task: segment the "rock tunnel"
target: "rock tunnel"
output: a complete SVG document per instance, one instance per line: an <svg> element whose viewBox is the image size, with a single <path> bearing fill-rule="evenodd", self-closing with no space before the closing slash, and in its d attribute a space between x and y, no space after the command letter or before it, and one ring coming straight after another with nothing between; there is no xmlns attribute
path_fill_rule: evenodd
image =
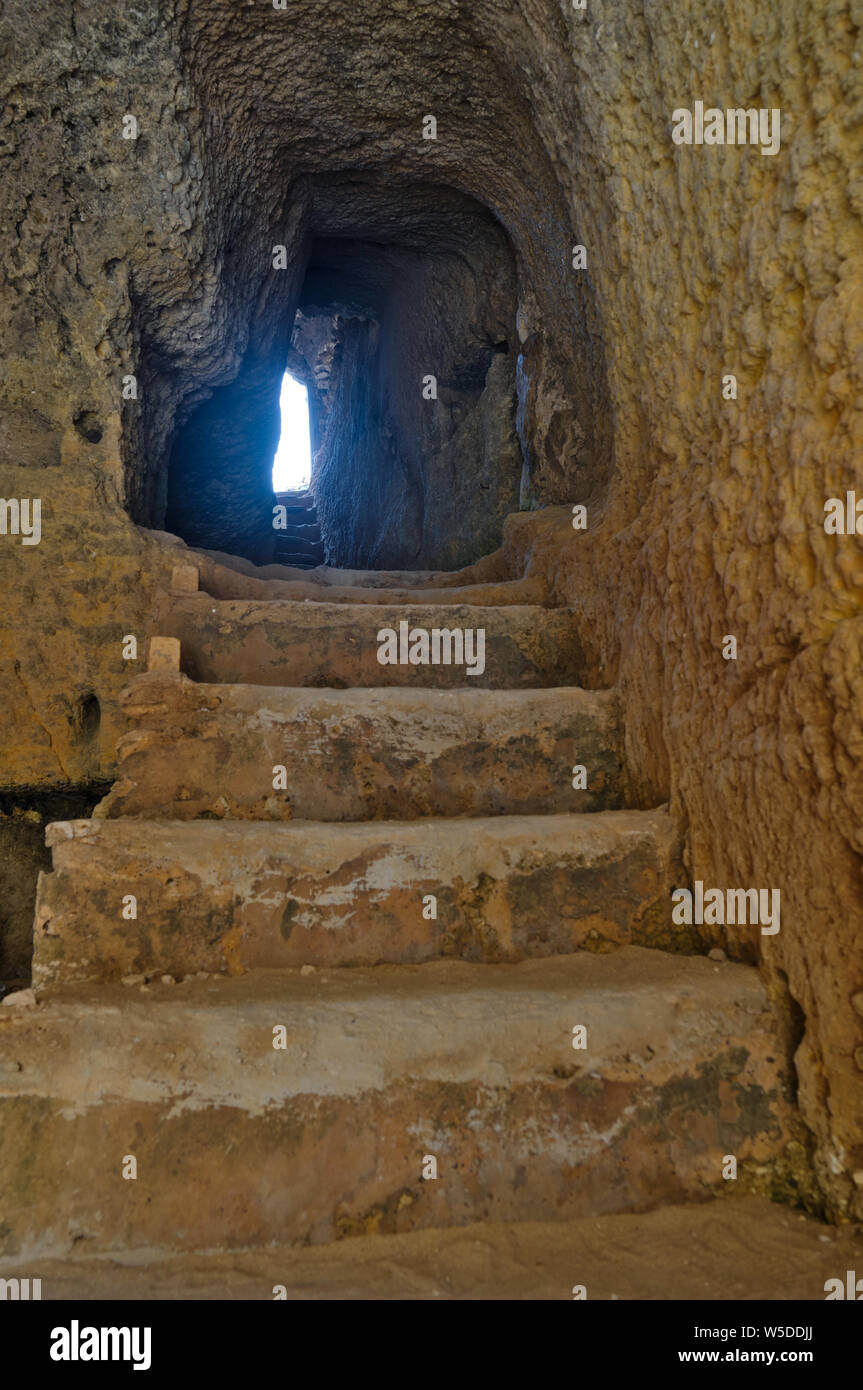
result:
<svg viewBox="0 0 863 1390"><path fill-rule="evenodd" d="M330 561L342 565L452 567L494 549L508 510L602 494L611 459L611 412L591 268L572 269L579 222L533 124L527 102L491 48L472 51L470 97L464 95L461 69L439 61L440 50L460 51L471 25L423 5L410 21L418 47L409 54L384 42L386 98L354 57L347 87L340 84L344 52L370 53L368 36L394 23L382 13L339 11L337 51L297 65L296 53L314 49L320 14L293 6L283 14L240 6L228 27L213 26L206 5L189 8L182 33L201 130L201 163L218 200L189 231L206 235L192 290L176 280L167 295L162 264L140 277L131 329L140 343L141 405L125 411L124 448L130 514L142 524L170 529L195 544L263 561L271 510L267 476L277 431L278 382L288 360L312 387L310 411L319 446L314 488ZM303 351L327 355L327 398L314 387L315 363Z"/></svg>
<svg viewBox="0 0 863 1390"><path fill-rule="evenodd" d="M825 1231L863 1218L863 957L859 538L824 527L824 505L859 492L861 254L859 20L851 3L671 7L610 0L145 0L121 9L100 0L43 8L8 0L0 16L4 106L0 570L11 601L0 623L0 679L9 736L0 781L0 979L30 1007L0 1006L0 1049L14 1035L30 1048L19 1076L12 1047L1 1106L43 1105L53 1152L89 1153L86 1129L68 1131L73 1082L51 1062L40 1019L105 1055L100 1006L72 1015L52 992L76 960L131 1032L152 991L173 991L181 1070L217 1035L248 1058L261 1095L273 1081L243 1022L278 1008L281 969L306 1052L319 1051L346 1089L320 1103L330 1154L294 1092L284 1134L303 1134L301 1196L286 1182L274 1237L260 1192L233 1210L230 1233L190 1215L182 1250L398 1238L482 1220L578 1223L604 1212L725 1231L725 1206L791 1251L778 1211L805 1214L800 1268ZM66 1260L80 1231L108 1253L172 1243L171 1197L91 1211L83 1176L65 1226L48 1203L0 1231L0 1260L48 1248ZM325 563L303 572L280 563L271 473L285 370L308 388L314 501ZM673 929L671 891L781 892L781 931L749 932L729 917ZM778 113L773 147L678 142L676 110L711 104ZM401 651L418 632L484 631L484 670L379 662L380 631ZM363 1089L342 1048L357 1016L371 1056L390 1034L411 1053L411 1092ZM540 1150L454 1136L442 1094L498 1129L491 1077L503 1074L500 1107L536 1121ZM422 1019L440 1006L454 1051L440 1061L432 1027L407 1040L401 1006L372 985L377 964L426 972L402 996ZM443 1133L455 1172L484 1174L485 1216L468 1187L433 1186L420 1169ZM131 1117L109 1106L92 1161L113 1175ZM359 969L325 1028L300 990ZM389 1169L366 1136L356 1179L348 1135L420 1134ZM574 999L603 1040L589 1076L573 1060ZM24 1192L29 1149L12 1124L0 1155ZM496 1038L502 1074L484 1068L483 1038L512 1008L512 1031ZM618 1146L606 1169L575 1135L577 1121ZM139 925L118 930L115 898L131 873ZM16 529L25 500L41 504L41 539L25 546ZM202 1128L188 1150L214 1185L223 1181ZM268 1174L283 1160L251 1119L248 1141ZM725 1203L720 1161L740 1151L740 1196ZM497 998L488 982L510 970L540 982ZM149 1162L163 1163L155 1108L141 1131ZM465 1009L442 987L448 965L465 970ZM541 1016L566 1036L567 1057L530 1029ZM752 1264L747 1297L764 1297L768 1247ZM653 1296L648 1266L631 1271L636 1297ZM225 1116L214 1123L225 1154L238 1139ZM671 1255L666 1296L688 1296Z"/></svg>
<svg viewBox="0 0 863 1390"><path fill-rule="evenodd" d="M516 431L516 278L512 246L498 222L474 201L447 188L410 184L395 189L346 174L331 182L292 190L291 203L307 202L309 214L297 234L296 265L275 241L269 255L285 265L267 312L251 322L249 350L236 378L192 411L170 447L165 525L190 543L263 561L273 512L268 477L276 438L277 400L282 373L289 365L310 390L310 422L315 451L313 484L330 563L349 568L453 568L471 562L500 545L503 516L518 508L524 460ZM280 272L263 261L262 286Z"/></svg>
<svg viewBox="0 0 863 1390"><path fill-rule="evenodd" d="M232 330L243 351L208 382L200 378L200 362L181 387L174 365L160 377L167 352L147 323L147 305L139 303L148 404L131 416L126 451L132 514L138 522L168 529L195 545L264 563L271 558L272 491L268 479L278 435L278 389L286 367L309 387L314 456L313 486L330 563L344 567L452 568L469 563L500 545L503 518L518 507L600 495L610 458L609 412L602 351L589 291L567 263L573 251L563 229L538 286L526 261L531 245L517 247L497 212L460 188L415 179L385 179L361 167L334 175L287 178L286 210L238 234L245 245L259 248L256 260L246 251L233 291L246 307ZM547 332L539 305L568 298L569 323L560 335Z"/></svg>

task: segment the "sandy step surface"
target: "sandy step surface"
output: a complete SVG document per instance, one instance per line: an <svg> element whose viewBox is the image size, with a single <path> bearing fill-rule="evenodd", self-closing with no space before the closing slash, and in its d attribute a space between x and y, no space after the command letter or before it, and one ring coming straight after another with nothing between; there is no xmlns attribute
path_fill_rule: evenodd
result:
<svg viewBox="0 0 863 1390"><path fill-rule="evenodd" d="M851 1269L863 1270L863 1236L849 1229L839 1230L760 1197L721 1198L698 1205L672 1206L646 1213L589 1217L569 1222L472 1224L461 1228L359 1237L329 1246L186 1255L162 1260L139 1257L140 1263L90 1258L30 1262L0 1261L0 1277L41 1277L43 1299L204 1300L271 1300L278 1285L284 1288L289 1300L571 1300L573 1285L584 1284L588 1300L824 1300L824 1282Z"/></svg>

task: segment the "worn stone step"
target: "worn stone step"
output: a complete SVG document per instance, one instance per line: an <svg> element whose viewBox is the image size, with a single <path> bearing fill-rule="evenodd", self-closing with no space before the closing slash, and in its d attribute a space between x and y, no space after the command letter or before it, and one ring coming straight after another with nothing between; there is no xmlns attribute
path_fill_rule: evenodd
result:
<svg viewBox="0 0 863 1390"><path fill-rule="evenodd" d="M287 566L304 569L313 569L324 563L323 553L317 556L298 551L285 550L281 551L277 548L274 553L275 558Z"/></svg>
<svg viewBox="0 0 863 1390"><path fill-rule="evenodd" d="M288 524L276 532L276 541L282 543L296 539L319 544L322 540L319 524Z"/></svg>
<svg viewBox="0 0 863 1390"><path fill-rule="evenodd" d="M323 543L319 540L312 541L299 537L291 537L281 534L276 537L275 551L277 555L290 553L323 558Z"/></svg>
<svg viewBox="0 0 863 1390"><path fill-rule="evenodd" d="M324 553L322 547L315 548L304 544L297 545L289 543L284 546L277 545L274 549L274 558L287 566L306 565L315 567L324 563Z"/></svg>
<svg viewBox="0 0 863 1390"><path fill-rule="evenodd" d="M725 1192L724 1156L737 1157L737 1192L780 1181L788 1163L791 1127L783 1049L771 1029L764 986L754 968L626 948L609 956L580 955L499 967L450 962L362 971L259 972L240 979L153 985L146 994L116 985L63 991L0 1026L0 1169L5 1177L0 1256L54 1256L102 1251L180 1251L326 1242L345 1235L461 1225L472 1221L565 1220L708 1199ZM124 1161L136 1158L137 1180L123 1180Z"/></svg>
<svg viewBox="0 0 863 1390"><path fill-rule="evenodd" d="M285 508L286 518L294 518L302 522L317 518L317 511L314 503L305 503L294 500L284 501L277 498L277 503Z"/></svg>
<svg viewBox="0 0 863 1390"><path fill-rule="evenodd" d="M136 678L120 697L123 710L136 727L119 742L120 778L96 811L97 816L345 821L588 811L623 806L622 741L614 693L573 688L523 691L363 689L338 692L239 685L200 685L177 673L151 672ZM284 790L274 790L274 768L285 768ZM583 767L587 787L573 786L575 765Z"/></svg>
<svg viewBox="0 0 863 1390"><path fill-rule="evenodd" d="M297 491L290 490L275 493L276 504L306 510L314 510L316 506L314 495L309 490Z"/></svg>
<svg viewBox="0 0 863 1390"><path fill-rule="evenodd" d="M183 672L197 681L333 688L391 686L505 688L577 685L584 665L573 611L526 606L485 607L415 605L407 612L400 606L213 599L205 593L165 596L158 605L153 632L181 639ZM472 676L465 660L424 664L381 664L379 633L385 630L396 635L418 631L469 634L474 647L466 654L478 657L482 640L482 662L474 659ZM448 635L443 638L439 656L459 657Z"/></svg>
<svg viewBox="0 0 863 1390"><path fill-rule="evenodd" d="M404 583L412 576L398 575L403 586L384 585L380 574L365 575L355 571L340 571L321 565L312 580L287 576L281 563L260 567L248 565L247 570L216 562L209 555L194 555L200 571L200 588L216 599L287 599L380 605L383 598L387 604L412 605L462 605L481 606L518 605L544 605L548 596L548 586L541 579L522 579L466 584L455 587L444 587L432 583L434 576L417 574L413 588Z"/></svg>
<svg viewBox="0 0 863 1390"><path fill-rule="evenodd" d="M493 593L496 587L519 581L500 550L458 571L404 571L356 570L325 567L314 581L320 587L353 590L359 587L386 591L377 600L389 601L389 590L422 590L430 588L437 593L442 590L474 588ZM227 586L230 575L257 583L285 581L279 566L269 565L259 566L239 556L216 551L191 549L174 537L170 537L172 552L201 567L201 588L212 594L218 592L213 585ZM224 597L265 597L269 595L259 592L244 592L224 593ZM540 579L535 582L547 598L549 586L547 580Z"/></svg>
<svg viewBox="0 0 863 1390"><path fill-rule="evenodd" d="M276 534L275 543L277 551L280 549L285 550L300 547L310 546L316 549L322 549L323 543L319 528L315 526L297 527L287 527Z"/></svg>
<svg viewBox="0 0 863 1390"><path fill-rule="evenodd" d="M583 1284L588 1301L824 1301L826 1282L840 1272L863 1269L863 1236L850 1227L838 1228L762 1196L725 1196L704 1202L551 1222L478 1222L451 1228L432 1227L395 1234L376 1234L310 1247L271 1246L248 1250L141 1256L133 1265L107 1255L72 1254L63 1260L0 1260L0 1278L40 1279L43 1301L118 1300L271 1300L275 1286L284 1287L288 1301L401 1301L573 1301L573 1283Z"/></svg>
<svg viewBox="0 0 863 1390"><path fill-rule="evenodd" d="M40 874L35 917L33 979L37 988L61 981L116 978L135 973L178 975L198 970L235 972L260 967L421 961L444 955L495 961L611 947L628 941L683 950L697 947L697 934L671 924L670 893L680 880L676 826L665 812L615 811L586 814L343 824L312 822L81 820L51 824L45 837L53 852L53 872ZM135 897L135 919L128 917L128 895Z"/></svg>

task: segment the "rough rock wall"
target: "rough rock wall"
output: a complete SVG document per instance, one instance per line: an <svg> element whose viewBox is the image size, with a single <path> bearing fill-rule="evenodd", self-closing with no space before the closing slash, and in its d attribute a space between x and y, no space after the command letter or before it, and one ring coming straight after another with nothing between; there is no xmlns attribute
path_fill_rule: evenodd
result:
<svg viewBox="0 0 863 1390"><path fill-rule="evenodd" d="M0 635L8 786L75 786L111 773L122 633L140 630L169 557L127 517L153 522L165 505L170 434L209 393L236 377L267 290L260 268L274 241L295 238L292 179L355 168L445 183L483 203L502 223L514 248L519 300L519 430L526 459L524 502L589 502L589 527L536 551L580 616L595 678L620 679L630 759L646 801L668 795L687 826L690 873L710 884L782 888L782 932L762 941L765 971L803 1010L799 1103L816 1139L816 1165L831 1215L861 1214L863 1195L860 1107L863 1038L860 540L824 534L823 501L858 485L861 432L861 6L848 0L675 7L592 0L583 14L562 0L373 0L361 6L319 0L284 12L222 0L143 0L131 9L93 0L42 8L7 0L2 17L3 92L1 492L43 500L41 545L0 537L4 592L13 594ZM696 102L782 108L782 151L766 158L756 148L676 147L670 140L670 112ZM439 141L423 143L418 133L425 111L439 115ZM122 401L122 376L138 369L139 401ZM137 114L139 140L120 140L122 113ZM570 269L573 242L587 246L587 271ZM738 400L722 400L721 376L737 374ZM737 636L738 660L722 660L724 635Z"/></svg>
<svg viewBox="0 0 863 1390"><path fill-rule="evenodd" d="M282 294L273 305L274 312L253 324L252 339L237 376L192 412L172 442L168 472L164 527L194 546L239 554L261 565L272 560L273 459L280 437L279 391L288 354L292 327L290 313L282 310Z"/></svg>
<svg viewBox="0 0 863 1390"><path fill-rule="evenodd" d="M252 556L251 518L262 511L279 373L270 365L268 385L244 359L259 337L276 334L274 314L289 326L314 237L361 238L374 222L384 243L393 239L392 207L402 202L411 216L411 184L470 196L506 230L531 326L529 356L532 409L518 418L526 466L525 498L534 503L568 497L579 468L607 473L610 439L603 357L589 277L563 277L569 216L542 144L535 135L522 83L513 85L506 55L489 48L483 23L457 4L420 3L409 8L378 0L356 7L320 3L275 12L271 5L205 1L161 8L181 56L193 100L187 155L166 173L172 188L193 206L191 233L206 231L185 268L173 266L172 293L165 295L165 270L154 280L148 266L136 281L132 325L148 389L142 406L125 430L127 472L135 519L153 525L179 525L194 540L228 549L227 538L214 536L211 519L228 504L240 519L230 547ZM436 430L441 453L505 445L499 467L512 497L510 473L518 464L514 443L488 428L488 401L476 413L469 439L449 441L445 400ZM409 433L406 423L381 421L379 458L368 466L385 472L390 450ZM259 398L245 427L226 423L239 371L238 390ZM473 528L465 518L465 535L492 536L501 511L483 498ZM417 99L420 73L424 107L441 115L438 140L425 141ZM482 238L460 227L448 236L476 258ZM491 317L496 318L512 272L508 265L498 277ZM287 275L273 271L272 250L284 246ZM199 518L189 518L189 493L202 490ZM386 513L397 518L403 510L397 497L387 499ZM341 460L350 457L351 438L338 435ZM430 344L432 360L447 355L439 338ZM400 455L398 471L417 472L415 462ZM427 208L426 240L436 224L432 207ZM396 546L392 536L378 538L378 549ZM502 385L495 380L490 389L497 405ZM425 455L420 473L437 471ZM444 458L443 473L452 475L452 459ZM172 437L181 428L170 467ZM210 396L201 416L191 412ZM496 461L480 460L487 475Z"/></svg>
<svg viewBox="0 0 863 1390"><path fill-rule="evenodd" d="M786 0L779 5L699 7L591 5L587 21L572 20L565 51L550 41L546 10L529 9L547 80L537 79L536 120L581 217L582 238L591 249L615 419L615 473L606 508L591 512L588 532L573 532L566 562L556 546L546 563L581 616L597 674L619 679L623 690L630 764L641 770L644 796L667 794L687 827L689 869L707 885L780 887L783 922L778 936L761 938L764 967L780 996L787 986L806 1023L797 1058L801 1109L816 1138L816 1166L832 1215L863 1211L863 888L862 875L863 634L860 538L824 534L824 501L861 486L863 331L863 159L859 3L812 5ZM675 147L670 138L670 113L695 103L782 109L782 144L775 157L751 147ZM574 91L588 136L581 145L567 111ZM738 376L738 400L722 400L722 375ZM737 637L737 661L721 656L726 634Z"/></svg>
<svg viewBox="0 0 863 1390"><path fill-rule="evenodd" d="M348 568L451 568L466 564L499 546L503 518L518 506L522 458L515 430L515 286L511 252L500 227L477 207L441 188L406 187L381 224L380 190L369 189L370 206L354 211L354 226L377 211L377 232L386 242L325 241L313 248L303 306L338 310L343 321L319 451L313 463L313 486L329 563Z"/></svg>

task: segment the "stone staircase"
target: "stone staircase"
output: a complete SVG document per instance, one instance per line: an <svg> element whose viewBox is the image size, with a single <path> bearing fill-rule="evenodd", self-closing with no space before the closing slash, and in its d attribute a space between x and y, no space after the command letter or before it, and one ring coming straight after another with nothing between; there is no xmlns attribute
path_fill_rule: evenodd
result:
<svg viewBox="0 0 863 1390"><path fill-rule="evenodd" d="M761 1188L795 1134L786 1055L755 968L710 960L696 930L671 927L670 891L683 880L677 829L664 809L631 806L615 692L579 689L580 650L572 613L522 601L505 583L445 586L433 576L363 576L363 583L306 584L303 598L248 597L249 579L220 570L215 595L195 591L199 569L185 565L161 599L148 669L123 696L132 730L120 741L121 776L91 819L50 826L53 872L39 878L33 980L41 1004L0 1031L0 1167L10 1182L0 1252L32 1257L257 1250L484 1222L553 1222L709 1200L736 1186L722 1180L725 1155L737 1157L740 1188ZM486 629L485 671L470 679L459 666L379 664L379 633L407 619L412 628Z"/></svg>
<svg viewBox="0 0 863 1390"><path fill-rule="evenodd" d="M312 569L324 563L324 549L313 495L310 490L286 491L275 494L276 504L286 507L286 526L274 530L275 543L273 556L275 563L300 569Z"/></svg>

